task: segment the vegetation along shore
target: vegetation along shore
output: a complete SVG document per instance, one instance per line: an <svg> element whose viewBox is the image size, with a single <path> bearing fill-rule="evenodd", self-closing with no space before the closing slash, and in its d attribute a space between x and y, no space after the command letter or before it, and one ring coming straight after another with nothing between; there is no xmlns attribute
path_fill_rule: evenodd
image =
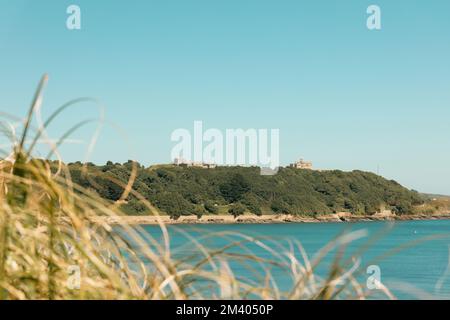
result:
<svg viewBox="0 0 450 320"><path fill-rule="evenodd" d="M407 189L395 181L386 179L373 173L360 171L343 172L338 170L318 171L289 168L281 168L277 174L272 176L262 176L258 167L218 167L211 169L166 165L152 166L147 168L132 160L122 164L109 162L101 166L90 163L71 163L66 166L67 171L74 183L110 203L116 204L125 215L121 220L131 224L153 224L163 221L168 224L179 223L270 223L293 222L324 222L435 219L444 219L450 216L450 197L420 194L416 191ZM58 169L58 162L47 162L54 172ZM155 207L150 210L148 203ZM160 216L156 219L155 212Z"/></svg>

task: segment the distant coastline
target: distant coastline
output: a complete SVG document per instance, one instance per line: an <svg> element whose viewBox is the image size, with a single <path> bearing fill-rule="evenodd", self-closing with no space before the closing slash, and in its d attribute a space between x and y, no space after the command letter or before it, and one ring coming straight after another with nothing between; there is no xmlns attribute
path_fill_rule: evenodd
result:
<svg viewBox="0 0 450 320"><path fill-rule="evenodd" d="M168 225L191 224L260 224L293 223L298 223L357 222L382 221L399 221L422 220L443 220L450 219L450 211L449 213L431 214L418 214L404 215L386 214L364 215L343 215L335 214L321 215L314 217L307 216L283 215L243 215L235 218L230 215L205 215L199 218L194 215L182 216L177 219L173 219L166 215L156 216L111 216L99 217L95 219L113 225L117 224L136 225L157 225L161 223Z"/></svg>

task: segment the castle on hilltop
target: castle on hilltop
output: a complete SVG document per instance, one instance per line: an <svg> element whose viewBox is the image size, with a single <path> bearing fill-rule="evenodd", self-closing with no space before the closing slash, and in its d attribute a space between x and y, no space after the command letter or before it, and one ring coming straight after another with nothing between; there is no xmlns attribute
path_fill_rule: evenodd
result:
<svg viewBox="0 0 450 320"><path fill-rule="evenodd" d="M302 159L300 159L300 160L294 163L290 164L291 169L292 168L301 169L313 170L313 165L311 161L305 161Z"/></svg>

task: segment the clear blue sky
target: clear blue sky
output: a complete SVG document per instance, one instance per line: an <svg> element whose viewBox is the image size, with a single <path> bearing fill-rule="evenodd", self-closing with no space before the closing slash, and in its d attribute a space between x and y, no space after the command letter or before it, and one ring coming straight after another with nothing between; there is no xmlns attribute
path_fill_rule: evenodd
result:
<svg viewBox="0 0 450 320"><path fill-rule="evenodd" d="M46 114L68 100L83 96L97 97L104 103L108 120L91 160L100 163L110 160L121 162L133 157L145 165L170 161L170 133L177 128L192 128L193 120L202 120L206 128L280 128L281 163L286 164L302 156L313 161L318 168L359 169L376 172L379 164L381 175L421 191L450 194L450 1L378 0L335 0L293 1L238 0L216 1L204 0L180 1L49 1L0 0L0 110L21 116L25 114L39 77L46 71L51 77L45 95L44 110ZM78 121L96 116L98 110L92 105L86 104L64 114L50 130L54 137ZM382 31L369 31L366 27L366 8L371 4L380 5L382 12ZM66 7L71 4L80 5L82 12L82 29L77 31L66 30ZM65 161L83 160L86 144L70 144L62 148ZM86 140L96 128L91 124L72 137ZM126 141L113 125L119 126L128 136Z"/></svg>

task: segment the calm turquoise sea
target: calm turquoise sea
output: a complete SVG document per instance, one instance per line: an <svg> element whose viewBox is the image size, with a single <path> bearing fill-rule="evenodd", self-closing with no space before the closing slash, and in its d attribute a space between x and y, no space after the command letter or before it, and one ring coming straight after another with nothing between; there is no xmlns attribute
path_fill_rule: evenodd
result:
<svg viewBox="0 0 450 320"><path fill-rule="evenodd" d="M228 249L228 253L237 255L251 252L260 257L273 260L277 253L281 255L290 250L290 244L300 242L311 259L319 250L335 239L355 231L360 231L363 237L350 243L345 251L345 258L360 257L359 279L363 284L369 275L366 270L369 265L379 268L381 282L389 288L399 299L433 298L450 299L450 280L445 277L449 262L450 232L450 220L431 221L380 222L342 223L282 224L184 225L170 226L171 246L177 258L198 259L199 250L192 244L196 241L211 249L224 247L238 240L245 242L241 246ZM248 265L237 261L230 265L235 275L244 277L263 275L264 267L256 263ZM283 269L270 265L265 265L270 268L278 285L283 289L288 289L292 284L289 274ZM326 276L330 266L336 256L337 250L333 250L322 259L316 271L321 276ZM144 225L143 229L157 239L161 239L161 232L158 227ZM359 256L358 250L363 246L367 246ZM251 241L247 243L250 238L261 242ZM270 252L265 246L275 250ZM297 257L301 259L298 250Z"/></svg>

